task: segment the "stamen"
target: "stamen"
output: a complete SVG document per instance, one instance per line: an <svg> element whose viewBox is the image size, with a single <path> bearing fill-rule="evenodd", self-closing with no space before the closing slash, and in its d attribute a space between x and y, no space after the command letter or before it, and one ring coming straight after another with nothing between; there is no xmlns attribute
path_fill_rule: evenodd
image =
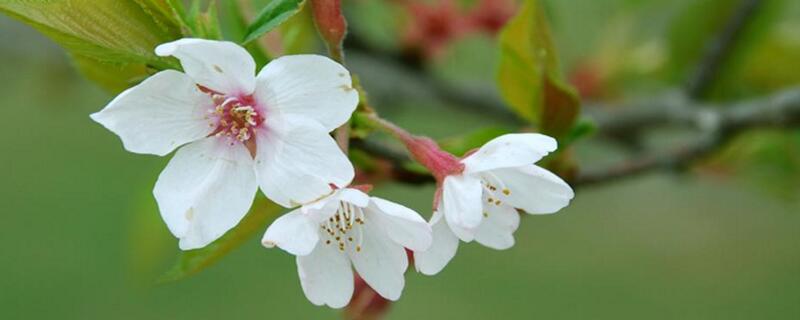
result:
<svg viewBox="0 0 800 320"><path fill-rule="evenodd" d="M250 105L252 99L236 97L228 97L218 94L212 94L211 98L215 105L209 112L212 127L216 126L216 136L225 136L230 138L232 144L237 141L242 142L248 141L256 134L256 129L260 124L263 119L256 110L254 106Z"/></svg>
<svg viewBox="0 0 800 320"><path fill-rule="evenodd" d="M362 209L348 202L340 201L337 210L328 219L320 224L321 229L325 230L329 237L325 241L326 245L336 241L339 250L343 252L347 249L348 245L355 245L355 251L360 252L362 247L363 239L363 227L365 215Z"/></svg>
<svg viewBox="0 0 800 320"><path fill-rule="evenodd" d="M508 190L510 191L501 180L494 174L488 171L483 173L484 182L485 181L489 184L494 186L499 186L501 190ZM492 190L493 191L497 190L496 189L496 188Z"/></svg>

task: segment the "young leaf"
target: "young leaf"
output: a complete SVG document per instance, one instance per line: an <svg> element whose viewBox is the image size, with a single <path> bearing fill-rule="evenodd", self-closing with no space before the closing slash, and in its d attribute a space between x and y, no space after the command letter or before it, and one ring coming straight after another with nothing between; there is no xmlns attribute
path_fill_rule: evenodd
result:
<svg viewBox="0 0 800 320"><path fill-rule="evenodd" d="M130 1L113 1L109 0L99 1L79 0L43 1L0 0L0 11L24 22L44 33L70 51L109 62L132 61L146 62L156 59L153 49L159 44L172 40L179 36L161 28L137 3Z"/></svg>
<svg viewBox="0 0 800 320"><path fill-rule="evenodd" d="M247 27L247 23L241 9L238 1L224 1L225 5L226 5L221 12L221 20L222 33L225 39L227 39L238 42L245 37ZM271 60L257 42L252 42L245 45L244 46L253 57L259 70Z"/></svg>
<svg viewBox="0 0 800 320"><path fill-rule="evenodd" d="M203 248L199 249L181 252L176 263L173 267L160 277L158 281L160 283L170 282L179 280L195 274L218 261L234 249L238 247L251 238L254 234L264 231L267 224L279 215L282 208L262 198L258 198L253 207L244 219L233 229L229 231L221 238Z"/></svg>
<svg viewBox="0 0 800 320"><path fill-rule="evenodd" d="M288 19L292 16L299 12L305 0L273 0L259 13L253 22L248 28L243 43L248 43L256 39L262 35L272 30Z"/></svg>
<svg viewBox="0 0 800 320"><path fill-rule="evenodd" d="M180 34L180 22L173 13L170 5L167 0L134 0L153 20L160 28L167 31L171 34Z"/></svg>
<svg viewBox="0 0 800 320"><path fill-rule="evenodd" d="M92 79L100 82L103 87L116 91L124 89L124 84L145 77L150 66L159 69L175 67L174 61L158 57L154 53L154 48L158 45L180 37L179 29L176 21L161 14L165 8L153 0L127 1L103 0L67 0L57 1L35 0L0 0L0 11L35 28L65 48L71 56L75 58L77 66Z"/></svg>
<svg viewBox="0 0 800 320"><path fill-rule="evenodd" d="M508 22L501 32L499 42L501 56L497 80L499 88L504 99L519 115L537 125L542 132L558 137L568 133L579 112L580 101L575 90L565 82L560 72L558 58L551 37L549 28L541 6L536 0L527 0L523 4L516 16Z"/></svg>
<svg viewBox="0 0 800 320"><path fill-rule="evenodd" d="M71 55L73 63L84 76L109 92L121 92L130 87L142 81L154 71L149 69L146 65L134 63L115 63L105 62L95 59L73 54Z"/></svg>

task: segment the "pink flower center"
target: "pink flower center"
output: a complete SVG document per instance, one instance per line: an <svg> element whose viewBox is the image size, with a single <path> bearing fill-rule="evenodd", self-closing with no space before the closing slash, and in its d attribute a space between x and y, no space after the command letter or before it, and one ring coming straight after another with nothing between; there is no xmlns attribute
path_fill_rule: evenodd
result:
<svg viewBox="0 0 800 320"><path fill-rule="evenodd" d="M252 96L242 97L232 97L214 93L211 96L214 103L214 107L210 111L212 121L211 125L217 127L213 134L219 137L229 137L231 145L237 141L244 143L250 140L264 121L264 117L258 109Z"/></svg>

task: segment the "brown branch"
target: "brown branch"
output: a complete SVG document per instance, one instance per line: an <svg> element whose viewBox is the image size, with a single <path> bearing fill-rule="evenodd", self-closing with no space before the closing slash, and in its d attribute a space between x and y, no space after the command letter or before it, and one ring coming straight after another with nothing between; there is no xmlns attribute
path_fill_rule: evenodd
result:
<svg viewBox="0 0 800 320"><path fill-rule="evenodd" d="M495 91L484 88L465 88L443 80L432 75L422 61L413 55L378 49L370 46L356 34L352 33L345 40L345 46L349 54L359 55L381 65L383 70L387 70L406 79L416 87L424 89L430 95L440 100L463 109L472 111L503 122L518 125L528 124L505 105Z"/></svg>

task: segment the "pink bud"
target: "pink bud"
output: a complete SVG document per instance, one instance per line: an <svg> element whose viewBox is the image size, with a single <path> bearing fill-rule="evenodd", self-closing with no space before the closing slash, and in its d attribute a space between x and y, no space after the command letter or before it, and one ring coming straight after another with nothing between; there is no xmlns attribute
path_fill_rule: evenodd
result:
<svg viewBox="0 0 800 320"><path fill-rule="evenodd" d="M464 165L454 155L442 150L435 141L427 137L408 136L402 139L407 148L414 158L417 161L427 168L439 183L447 176L461 173L464 169Z"/></svg>
<svg viewBox="0 0 800 320"><path fill-rule="evenodd" d="M342 57L341 45L346 33L347 28L347 24L341 10L341 0L310 0L314 20L318 31L321 36L326 43L334 60L341 61Z"/></svg>

